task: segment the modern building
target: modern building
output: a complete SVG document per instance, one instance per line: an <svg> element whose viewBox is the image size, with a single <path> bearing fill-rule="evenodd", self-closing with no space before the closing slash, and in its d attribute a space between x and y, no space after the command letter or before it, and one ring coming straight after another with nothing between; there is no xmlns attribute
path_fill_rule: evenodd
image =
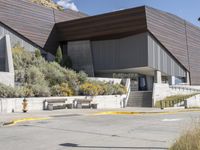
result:
<svg viewBox="0 0 200 150"><path fill-rule="evenodd" d="M108 13L94 16L88 16L82 13L69 10L64 11L64 12L48 8L32 3L27 0L0 0L0 38L6 35L10 36L11 47L19 43L29 51L33 51L36 49L40 49L47 59L50 59L50 53L54 55L58 46L62 46L63 55L67 55L72 59L73 69L78 70L83 70L91 76L108 77L129 77L132 79L131 86L133 91L153 91L153 83L169 83L170 85L179 84L200 85L200 29L185 20L178 17L172 14L155 9L147 6L143 6L135 8ZM1 63L0 66L0 71L4 71L5 66ZM5 56L0 56L0 62L3 62Z"/></svg>

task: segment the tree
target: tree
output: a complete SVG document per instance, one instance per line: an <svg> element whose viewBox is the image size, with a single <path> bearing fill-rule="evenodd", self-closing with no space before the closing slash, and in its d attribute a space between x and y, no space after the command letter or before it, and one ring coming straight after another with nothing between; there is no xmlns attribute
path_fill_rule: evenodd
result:
<svg viewBox="0 0 200 150"><path fill-rule="evenodd" d="M62 62L63 56L62 55L62 51L60 47L61 46L59 46L56 53L55 60L58 64L61 64Z"/></svg>

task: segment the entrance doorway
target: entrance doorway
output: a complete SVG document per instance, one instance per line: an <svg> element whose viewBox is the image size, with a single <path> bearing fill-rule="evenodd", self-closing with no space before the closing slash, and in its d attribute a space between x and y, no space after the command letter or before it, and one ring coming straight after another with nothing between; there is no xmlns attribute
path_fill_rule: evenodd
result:
<svg viewBox="0 0 200 150"><path fill-rule="evenodd" d="M140 75L138 79L138 83L139 81L138 86L139 91L147 91L147 80L145 75Z"/></svg>

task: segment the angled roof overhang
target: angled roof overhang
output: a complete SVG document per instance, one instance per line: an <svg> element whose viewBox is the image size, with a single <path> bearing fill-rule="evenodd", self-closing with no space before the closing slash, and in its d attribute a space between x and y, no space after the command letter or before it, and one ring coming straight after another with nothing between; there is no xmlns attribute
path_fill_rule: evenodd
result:
<svg viewBox="0 0 200 150"><path fill-rule="evenodd" d="M94 16L58 23L56 24L57 32L59 36L59 42L65 41L84 40L103 40L110 39L119 38L140 33L145 32L150 32L160 43L162 45L189 71L188 49L187 44L186 21L172 14L165 12L146 6L142 6L135 8L129 9L113 12L105 14Z"/></svg>
<svg viewBox="0 0 200 150"><path fill-rule="evenodd" d="M126 36L130 35L147 31L146 17L145 12L145 8L144 6L136 8L119 11L100 15L83 18L71 21L64 22L58 23L56 25L57 31L59 35L61 41L83 40L86 39L102 39L117 38Z"/></svg>

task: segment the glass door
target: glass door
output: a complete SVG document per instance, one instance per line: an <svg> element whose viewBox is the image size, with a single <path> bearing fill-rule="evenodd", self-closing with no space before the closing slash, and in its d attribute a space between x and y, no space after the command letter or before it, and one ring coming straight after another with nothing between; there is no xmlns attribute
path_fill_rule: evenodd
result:
<svg viewBox="0 0 200 150"><path fill-rule="evenodd" d="M144 75L140 75L138 79L139 81L138 87L139 85L138 89L139 87L139 91L147 91L147 83L146 76Z"/></svg>

